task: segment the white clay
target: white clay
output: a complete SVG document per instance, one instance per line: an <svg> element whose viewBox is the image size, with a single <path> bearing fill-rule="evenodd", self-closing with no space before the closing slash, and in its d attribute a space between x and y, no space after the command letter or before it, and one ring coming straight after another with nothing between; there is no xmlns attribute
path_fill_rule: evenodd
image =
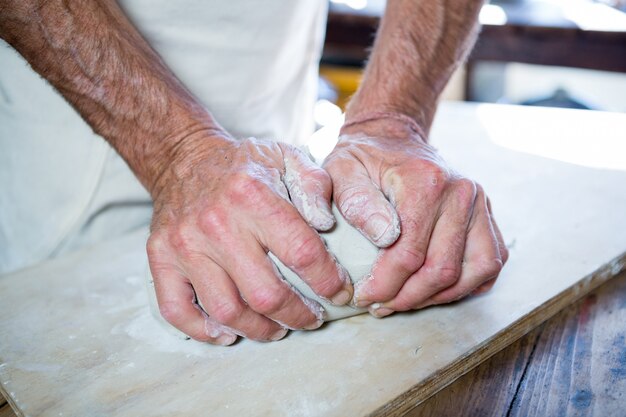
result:
<svg viewBox="0 0 626 417"><path fill-rule="evenodd" d="M370 273L372 265L376 258L379 249L366 238L357 230L349 225L333 204L332 210L337 221L335 226L331 231L320 233L330 252L334 254L339 263L346 269L353 283L356 283ZM326 321L335 320L363 313L365 309L358 309L348 306L335 306L316 296L310 288L294 273L272 254L269 255L278 267L285 279L306 297L315 300L321 304L326 311Z"/></svg>
<svg viewBox="0 0 626 417"><path fill-rule="evenodd" d="M377 256L378 248L347 223L333 204L332 210L337 221L335 227L330 231L320 233L329 250L344 267L348 272L353 283L357 283L370 273L371 267ZM298 291L306 297L320 303L326 312L326 321L341 319L363 313L366 309L359 309L348 306L335 306L316 296L313 292L299 277L283 264L280 260L270 253L269 255L287 281ZM170 332L182 337L187 337L163 320L159 313L152 278L148 267L146 269L147 287L152 313Z"/></svg>

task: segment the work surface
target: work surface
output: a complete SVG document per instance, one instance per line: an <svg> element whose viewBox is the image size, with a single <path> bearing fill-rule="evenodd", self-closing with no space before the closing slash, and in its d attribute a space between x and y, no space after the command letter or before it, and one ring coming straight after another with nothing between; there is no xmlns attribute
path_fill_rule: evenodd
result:
<svg viewBox="0 0 626 417"><path fill-rule="evenodd" d="M601 113L494 106L444 105L438 116L431 141L454 167L483 184L491 197L495 213L511 252L511 258L491 293L451 305L379 320L364 315L329 324L319 331L293 334L278 343L264 344L245 341L227 349L177 339L160 329L150 316L141 276L146 269L143 232L14 274L0 278L0 301L4 313L0 331L0 386L13 405L24 415L281 415L361 415L371 413L399 413L410 409L574 300L618 273L626 263L626 170L621 142L626 134L626 116Z"/></svg>

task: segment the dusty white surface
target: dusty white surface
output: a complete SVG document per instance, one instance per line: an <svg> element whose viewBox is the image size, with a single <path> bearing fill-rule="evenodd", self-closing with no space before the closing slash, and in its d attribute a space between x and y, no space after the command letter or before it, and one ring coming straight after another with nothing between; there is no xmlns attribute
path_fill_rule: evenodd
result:
<svg viewBox="0 0 626 417"><path fill-rule="evenodd" d="M608 276L623 266L614 259L623 258L626 247L626 165L609 170L581 166L522 152L519 138L532 134L532 143L582 143L577 136L590 131L602 139L605 149L589 151L595 162L599 151L612 154L626 133L626 116L572 111L505 108L494 106L445 105L439 113L432 141L455 167L482 183L490 195L498 221L511 248L511 259L491 293L448 306L377 320L365 314L331 323L315 332L293 333L281 342L266 344L245 341L226 349L178 339L163 330L151 319L142 279L145 269L144 232L8 276L0 277L0 303L3 315L0 324L0 387L24 415L42 416L273 415L362 415L381 407L428 377L447 368L454 360L471 352L557 294L576 286L583 278L609 263ZM536 121L545 120L545 112L552 112L550 134L542 137ZM515 151L506 148L508 135L515 139ZM603 121L590 130L597 116ZM491 139L487 131L503 135Z"/></svg>

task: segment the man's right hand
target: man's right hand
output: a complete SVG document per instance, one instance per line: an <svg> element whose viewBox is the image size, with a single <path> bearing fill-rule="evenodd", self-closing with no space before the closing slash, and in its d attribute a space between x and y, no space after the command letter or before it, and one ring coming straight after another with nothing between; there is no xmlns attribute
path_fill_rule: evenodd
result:
<svg viewBox="0 0 626 417"><path fill-rule="evenodd" d="M268 256L269 250L292 270L320 296L338 305L346 304L352 299L353 290L348 275L327 251L320 237L313 229L327 230L333 226L334 219L330 211L331 182L328 174L295 148L288 145L253 139L236 141L226 135L198 133L183 141L153 188L154 206L152 232L147 244L149 260L161 314L168 322L194 339L229 346L240 336L265 341L282 339L289 329L315 329L323 323L324 313L320 304L302 297L286 282Z"/></svg>
<svg viewBox="0 0 626 417"><path fill-rule="evenodd" d="M31 0L0 0L0 37L10 44L72 104L94 131L104 137L123 158L155 200L152 232L148 245L149 259L161 312L170 323L193 338L219 344L232 344L238 335L258 340L276 340L286 335L287 329L317 328L324 318L321 307L297 294L283 279L266 254L270 251L297 274L320 296L344 305L351 299L353 290L346 273L336 263L315 231L331 228L335 220L330 213L331 182L327 174L294 148L270 142L253 140L236 141L225 134L202 104L185 88L137 31L115 0L87 0L74 2Z"/></svg>

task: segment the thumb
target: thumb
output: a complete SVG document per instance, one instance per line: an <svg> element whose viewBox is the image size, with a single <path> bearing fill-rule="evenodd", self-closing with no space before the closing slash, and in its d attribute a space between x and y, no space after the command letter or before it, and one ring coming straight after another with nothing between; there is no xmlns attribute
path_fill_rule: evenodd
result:
<svg viewBox="0 0 626 417"><path fill-rule="evenodd" d="M328 173L311 161L302 151L290 146L281 145L283 153L285 171L283 181L288 190L291 201L304 219L316 230L323 231L331 229L335 223L335 219L331 212L330 205L330 200L332 192L332 183Z"/></svg>
<svg viewBox="0 0 626 417"><path fill-rule="evenodd" d="M395 209L371 179L369 174L365 167L354 157L338 156L327 159L324 167L333 179L333 198L339 210L349 223L356 228L375 245L382 248L392 245L398 238L400 234L400 222Z"/></svg>

